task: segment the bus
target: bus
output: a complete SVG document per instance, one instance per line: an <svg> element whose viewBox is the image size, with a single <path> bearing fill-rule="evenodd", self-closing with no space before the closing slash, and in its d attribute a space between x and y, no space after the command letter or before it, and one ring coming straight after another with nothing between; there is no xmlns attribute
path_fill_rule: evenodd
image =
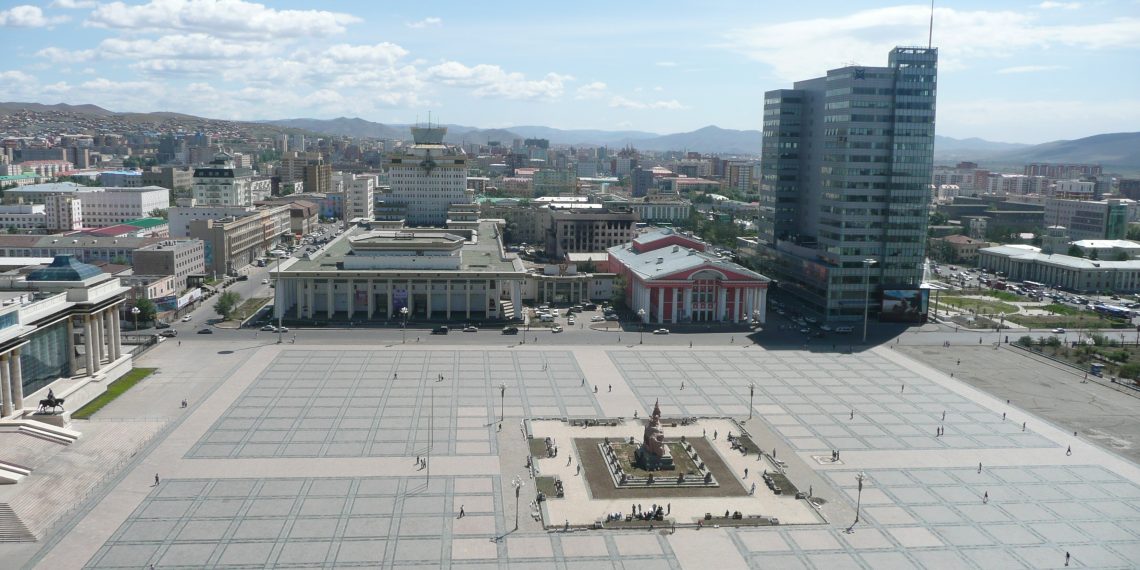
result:
<svg viewBox="0 0 1140 570"><path fill-rule="evenodd" d="M1134 314L1132 310L1123 307L1108 305L1095 305L1093 308L1096 312L1112 318L1129 319L1133 318Z"/></svg>
<svg viewBox="0 0 1140 570"><path fill-rule="evenodd" d="M1041 283L1030 281L1024 281L1023 284L1025 289L1030 290L1041 290L1046 287Z"/></svg>

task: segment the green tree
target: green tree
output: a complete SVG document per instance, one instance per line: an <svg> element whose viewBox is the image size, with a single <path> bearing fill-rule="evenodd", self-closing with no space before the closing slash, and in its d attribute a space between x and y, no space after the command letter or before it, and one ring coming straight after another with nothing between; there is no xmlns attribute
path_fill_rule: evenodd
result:
<svg viewBox="0 0 1140 570"><path fill-rule="evenodd" d="M139 309L139 313L137 317L138 322L148 322L152 321L156 318L157 308L154 302L149 299L137 299L134 307Z"/></svg>
<svg viewBox="0 0 1140 570"><path fill-rule="evenodd" d="M225 319L228 320L233 313L238 307L242 299L239 293L228 291L219 295L219 296L213 307L215 311Z"/></svg>
<svg viewBox="0 0 1140 570"><path fill-rule="evenodd" d="M1140 363L1129 363L1120 367L1117 374L1122 378L1136 379L1140 377Z"/></svg>
<svg viewBox="0 0 1140 570"><path fill-rule="evenodd" d="M1028 335L1024 335L1017 339L1016 344L1027 347L1032 345L1033 341L1032 337Z"/></svg>
<svg viewBox="0 0 1140 570"><path fill-rule="evenodd" d="M1091 249L1093 250L1090 250L1088 258L1091 260L1097 260L1099 257L1098 251L1095 249Z"/></svg>
<svg viewBox="0 0 1140 570"><path fill-rule="evenodd" d="M1081 248L1075 245L1071 245L1068 250L1067 255L1075 257L1084 257Z"/></svg>
<svg viewBox="0 0 1140 570"><path fill-rule="evenodd" d="M8 226L5 231L9 234L15 234L19 233L19 230L14 226Z"/></svg>
<svg viewBox="0 0 1140 570"><path fill-rule="evenodd" d="M149 216L157 218L168 219L168 209L160 208L156 208L148 213Z"/></svg>
<svg viewBox="0 0 1140 570"><path fill-rule="evenodd" d="M626 291L627 281L624 276L618 275L613 282L613 287L610 300L613 306L617 307L624 306L626 302Z"/></svg>
<svg viewBox="0 0 1140 570"><path fill-rule="evenodd" d="M1113 260L1118 261L1128 261L1130 258L1126 251L1121 250L1116 252L1114 256Z"/></svg>

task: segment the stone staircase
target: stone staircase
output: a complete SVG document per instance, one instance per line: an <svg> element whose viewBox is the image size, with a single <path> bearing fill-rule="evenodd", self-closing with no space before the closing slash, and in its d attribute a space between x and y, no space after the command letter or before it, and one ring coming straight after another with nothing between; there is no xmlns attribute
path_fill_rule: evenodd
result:
<svg viewBox="0 0 1140 570"><path fill-rule="evenodd" d="M96 422L83 424L84 437L64 451L55 455L53 460L38 467L17 486L16 493L7 503L0 503L0 542L37 540L64 515L81 504L89 495L121 470L126 463L154 437L163 426L163 421L135 421L131 422ZM6 522L4 513L10 513L11 523ZM16 529L11 532L5 532L9 528Z"/></svg>
<svg viewBox="0 0 1140 570"><path fill-rule="evenodd" d="M513 319L518 318L515 314L515 309L512 302L508 300L500 300L500 314L503 319Z"/></svg>

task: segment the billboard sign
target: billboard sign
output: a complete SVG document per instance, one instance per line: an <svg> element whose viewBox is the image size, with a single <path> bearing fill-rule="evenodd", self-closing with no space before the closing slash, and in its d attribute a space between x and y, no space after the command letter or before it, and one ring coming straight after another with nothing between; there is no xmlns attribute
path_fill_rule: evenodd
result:
<svg viewBox="0 0 1140 570"><path fill-rule="evenodd" d="M926 321L929 301L929 289L883 289L880 316L881 321L888 322L920 323Z"/></svg>

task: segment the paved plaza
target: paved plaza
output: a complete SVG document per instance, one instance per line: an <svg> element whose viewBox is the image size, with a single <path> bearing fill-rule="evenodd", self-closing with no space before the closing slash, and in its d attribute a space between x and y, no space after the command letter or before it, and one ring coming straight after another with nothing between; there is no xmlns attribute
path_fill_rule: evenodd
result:
<svg viewBox="0 0 1140 570"><path fill-rule="evenodd" d="M260 345L208 342L159 345L138 363L168 368L106 409L115 421L153 405L157 395L192 399L188 410L167 409L167 428L118 475L32 549L0 545L0 558L31 568L294 568L346 567L497 568L707 568L714 560L717 568L1040 568L1069 567L1130 568L1140 553L1140 467L1007 401L987 394L885 347L849 354L744 347L504 346ZM818 509L791 498L758 497L749 512L781 508L809 514L792 526L693 528L685 500L669 499L680 514L678 530L562 530L555 519L549 532L533 518L535 485L526 472L522 419L623 418L630 433L640 433L632 413L644 418L658 398L665 417L735 418L759 445L786 463L789 479L824 502ZM742 488L751 484L741 470L756 457L734 457L721 436L714 443ZM561 456L540 466L567 479L574 477ZM561 516L590 502L585 494L556 505ZM517 505L510 481L517 475L525 482ZM866 473L861 494L855 477Z"/></svg>

